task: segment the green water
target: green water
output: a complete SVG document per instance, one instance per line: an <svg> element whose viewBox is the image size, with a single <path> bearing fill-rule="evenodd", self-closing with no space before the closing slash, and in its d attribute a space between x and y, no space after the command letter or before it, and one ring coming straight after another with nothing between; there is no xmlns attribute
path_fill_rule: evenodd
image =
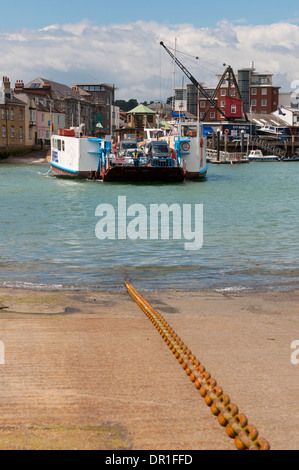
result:
<svg viewBox="0 0 299 470"><path fill-rule="evenodd" d="M129 279L138 289L231 289L280 290L295 289L299 287L299 217L299 163L270 162L241 165L210 165L206 181L168 185L164 184L146 185L118 184L61 179L49 176L47 165L16 165L0 164L0 285L36 288L89 288L115 290L123 289L124 279ZM203 247L198 251L185 251L183 240L130 240L99 240L94 233L99 218L95 215L97 206L104 203L117 207L118 196L126 196L128 206L137 203L142 204L149 210L151 204L202 204L204 212L203 228L204 234Z"/></svg>

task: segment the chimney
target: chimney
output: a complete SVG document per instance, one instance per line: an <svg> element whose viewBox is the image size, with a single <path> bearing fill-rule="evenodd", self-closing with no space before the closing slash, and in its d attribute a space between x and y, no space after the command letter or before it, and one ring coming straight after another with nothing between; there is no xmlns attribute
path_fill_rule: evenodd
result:
<svg viewBox="0 0 299 470"><path fill-rule="evenodd" d="M23 92L24 88L24 84L23 80L17 80L15 83L15 87L14 91L15 93L19 93Z"/></svg>
<svg viewBox="0 0 299 470"><path fill-rule="evenodd" d="M3 76L3 87L5 90L9 90L10 88L10 81L8 77L7 76Z"/></svg>

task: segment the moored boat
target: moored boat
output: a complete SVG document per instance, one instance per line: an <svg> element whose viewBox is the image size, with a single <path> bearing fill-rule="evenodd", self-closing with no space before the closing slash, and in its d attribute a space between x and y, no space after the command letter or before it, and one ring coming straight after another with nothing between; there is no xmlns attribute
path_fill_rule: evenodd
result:
<svg viewBox="0 0 299 470"><path fill-rule="evenodd" d="M260 162L279 161L279 157L274 155L264 156L261 150L252 150L248 156L249 157L247 157L249 161Z"/></svg>
<svg viewBox="0 0 299 470"><path fill-rule="evenodd" d="M295 157L291 157L287 158L287 157L282 159L281 161L286 162L299 162L299 156L293 156Z"/></svg>

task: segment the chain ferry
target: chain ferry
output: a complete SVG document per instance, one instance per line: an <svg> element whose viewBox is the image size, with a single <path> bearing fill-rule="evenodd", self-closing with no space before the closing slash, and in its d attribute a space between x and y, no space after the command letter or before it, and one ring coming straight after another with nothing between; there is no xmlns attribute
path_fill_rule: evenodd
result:
<svg viewBox="0 0 299 470"><path fill-rule="evenodd" d="M163 137L158 142L157 151L153 150L155 142L151 142L152 150L145 154L141 148L136 156L132 151L121 157L113 154L110 140L84 136L79 128L60 129L57 135L51 135L51 154L50 165L52 174L59 176L80 178L96 180L98 179L107 182L180 182L191 179L205 179L207 173L206 152L207 142L203 134L203 125L199 123L182 123L178 125L178 134L171 137Z"/></svg>

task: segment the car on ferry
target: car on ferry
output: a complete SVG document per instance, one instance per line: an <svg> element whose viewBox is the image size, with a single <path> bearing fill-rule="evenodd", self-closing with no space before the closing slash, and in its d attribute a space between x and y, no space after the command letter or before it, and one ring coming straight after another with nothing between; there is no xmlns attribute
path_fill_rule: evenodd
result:
<svg viewBox="0 0 299 470"><path fill-rule="evenodd" d="M147 144L149 144L146 149L146 154L148 158L153 158L151 159L160 158L171 158L171 154L169 150L167 142L163 141L152 141Z"/></svg>
<svg viewBox="0 0 299 470"><path fill-rule="evenodd" d="M130 140L123 140L125 141L120 141L117 153L118 158L124 158L126 155L127 151L132 150L130 151L138 150L138 146L136 140L128 141Z"/></svg>
<svg viewBox="0 0 299 470"><path fill-rule="evenodd" d="M175 165L175 161L172 153L169 149L167 142L163 141L151 141L148 146L146 156L151 163L155 166L169 166L171 167Z"/></svg>

